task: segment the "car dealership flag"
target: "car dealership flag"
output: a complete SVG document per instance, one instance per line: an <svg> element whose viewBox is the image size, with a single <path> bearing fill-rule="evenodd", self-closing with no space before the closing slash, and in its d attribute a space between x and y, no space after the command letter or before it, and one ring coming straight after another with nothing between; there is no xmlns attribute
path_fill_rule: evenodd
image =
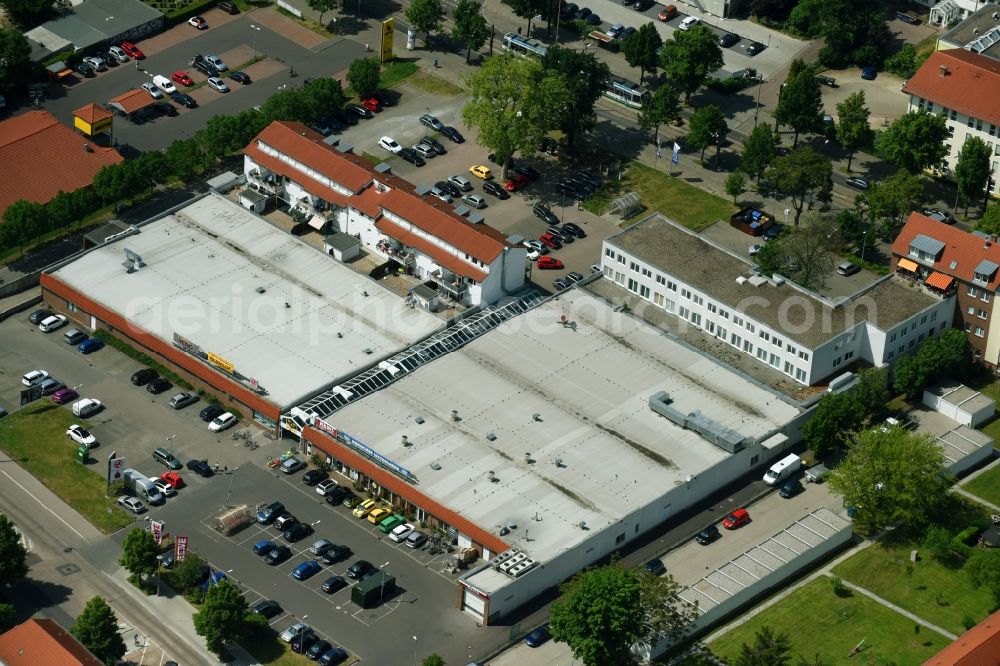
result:
<svg viewBox="0 0 1000 666"><path fill-rule="evenodd" d="M679 144L675 141L673 147L673 151L671 161L675 165L679 164L679 154L680 148Z"/></svg>

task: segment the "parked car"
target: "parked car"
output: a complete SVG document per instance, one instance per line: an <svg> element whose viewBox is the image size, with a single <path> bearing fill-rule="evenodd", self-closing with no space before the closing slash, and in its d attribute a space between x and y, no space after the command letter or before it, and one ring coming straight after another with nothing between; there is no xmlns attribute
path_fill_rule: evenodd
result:
<svg viewBox="0 0 1000 666"><path fill-rule="evenodd" d="M526 635L523 641L526 646L533 648L537 648L549 640L550 634L547 625L542 625Z"/></svg>
<svg viewBox="0 0 1000 666"><path fill-rule="evenodd" d="M844 276L849 276L857 273L861 270L857 265L852 262L846 261L848 262L843 262L837 266L837 273Z"/></svg>
<svg viewBox="0 0 1000 666"><path fill-rule="evenodd" d="M315 486L322 481L329 480L329 475L326 471L318 469L313 469L308 471L304 474L302 479L303 483L309 486Z"/></svg>
<svg viewBox="0 0 1000 666"><path fill-rule="evenodd" d="M519 173L511 173L509 179L504 184L504 189L511 192L516 191L524 187L529 181L527 177Z"/></svg>
<svg viewBox="0 0 1000 666"><path fill-rule="evenodd" d="M77 73L84 77L89 78L96 76L96 69L86 62L82 61L76 65L74 69Z"/></svg>
<svg viewBox="0 0 1000 666"><path fill-rule="evenodd" d="M427 536L419 531L413 531L406 539L405 543L407 547L414 549L420 548L422 546L427 542Z"/></svg>
<svg viewBox="0 0 1000 666"><path fill-rule="evenodd" d="M53 403L61 405L66 404L74 400L78 397L78 393L74 390L70 388L63 388L52 394L51 399Z"/></svg>
<svg viewBox="0 0 1000 666"><path fill-rule="evenodd" d="M247 85L252 83L251 77L244 72L240 71L236 71L231 73L230 73L229 77L233 80L238 82L242 85Z"/></svg>
<svg viewBox="0 0 1000 666"><path fill-rule="evenodd" d="M402 146L393 138L389 136L382 136L378 141L378 145L385 150L391 153L396 154L402 150Z"/></svg>
<svg viewBox="0 0 1000 666"><path fill-rule="evenodd" d="M87 64L97 72L104 71L108 68L102 58L93 56L83 58L83 63Z"/></svg>
<svg viewBox="0 0 1000 666"><path fill-rule="evenodd" d="M49 333L59 329L67 323L67 318L65 315L57 314L45 319L38 326L39 330L44 333Z"/></svg>
<svg viewBox="0 0 1000 666"><path fill-rule="evenodd" d="M659 576L666 573L666 568L661 559L657 558L647 561L643 566L643 570L648 573L654 576Z"/></svg>
<svg viewBox="0 0 1000 666"><path fill-rule="evenodd" d="M85 446L89 449L98 446L97 438L88 430L82 426L77 424L73 424L66 430L66 435L75 442L80 445Z"/></svg>
<svg viewBox="0 0 1000 666"><path fill-rule="evenodd" d="M430 146L426 144L422 143L417 143L412 146L412 149L418 153L421 157L429 159L433 158L437 155L436 151Z"/></svg>
<svg viewBox="0 0 1000 666"><path fill-rule="evenodd" d="M175 92L170 96L173 101L187 108L195 108L198 106L196 100L189 95L179 92Z"/></svg>
<svg viewBox="0 0 1000 666"><path fill-rule="evenodd" d="M204 18L199 16L195 16L188 19L187 23L191 26L199 30L203 30L208 28L208 25Z"/></svg>
<svg viewBox="0 0 1000 666"><path fill-rule="evenodd" d="M180 462L173 454L162 447L158 447L153 452L152 456L153 460L168 467L171 470L179 470L183 467ZM179 483L179 476L176 477Z"/></svg>
<svg viewBox="0 0 1000 666"><path fill-rule="evenodd" d="M535 169L529 165L521 163L515 166L511 169L516 173L518 173L526 177L530 180L536 180L540 177L540 173Z"/></svg>
<svg viewBox="0 0 1000 666"><path fill-rule="evenodd" d="M335 575L328 578L323 582L322 587L323 591L331 594L347 586L347 581L341 576Z"/></svg>
<svg viewBox="0 0 1000 666"><path fill-rule="evenodd" d="M174 471L169 471L161 474L161 479L171 484L175 488L179 489L185 487L186 484L180 474ZM177 468L178 469L182 468L178 463Z"/></svg>
<svg viewBox="0 0 1000 666"><path fill-rule="evenodd" d="M454 127L446 126L439 131L445 136L445 137L454 142L458 144L464 143L465 139Z"/></svg>
<svg viewBox="0 0 1000 666"><path fill-rule="evenodd" d="M566 280L573 284L582 280L584 277L581 273L573 271L566 274Z"/></svg>
<svg viewBox="0 0 1000 666"><path fill-rule="evenodd" d="M492 179L492 174L490 168L484 165L472 165L469 170L472 175L485 181Z"/></svg>
<svg viewBox="0 0 1000 666"><path fill-rule="evenodd" d="M702 545L707 545L721 536L721 534L716 526L714 524L706 527L697 534L696 541Z"/></svg>
<svg viewBox="0 0 1000 666"><path fill-rule="evenodd" d="M560 222L558 217L546 206L540 202L536 202L532 207L532 211L536 217L551 225L558 225Z"/></svg>
<svg viewBox="0 0 1000 666"><path fill-rule="evenodd" d="M359 579L369 572L375 570L375 568L371 563L366 560L357 560L347 571L347 576L353 579Z"/></svg>
<svg viewBox="0 0 1000 666"><path fill-rule="evenodd" d="M558 278L553 281L553 286L557 291L561 291L566 289L570 287L572 284L563 278Z"/></svg>
<svg viewBox="0 0 1000 666"><path fill-rule="evenodd" d="M540 269L546 270L551 269L561 269L564 267L562 261L556 258L548 256L541 256L537 261L536 266Z"/></svg>
<svg viewBox="0 0 1000 666"><path fill-rule="evenodd" d="M574 223L568 222L562 225L563 229L572 233L575 237L579 239L586 238L587 235L583 229Z"/></svg>
<svg viewBox="0 0 1000 666"><path fill-rule="evenodd" d="M292 572L291 575L298 580L306 580L322 570L318 562L314 560L309 560L299 564Z"/></svg>
<svg viewBox="0 0 1000 666"><path fill-rule="evenodd" d="M109 54L113 59L119 63L124 63L130 61L130 56L119 46L111 46L109 49Z"/></svg>
<svg viewBox="0 0 1000 666"><path fill-rule="evenodd" d="M473 190L473 185L468 179L460 175L453 175L448 178L448 182L449 182L460 190L460 192L469 192Z"/></svg>
<svg viewBox="0 0 1000 666"><path fill-rule="evenodd" d="M936 209L928 209L923 211L923 214L933 220L936 221L951 225L956 223L956 219L949 211Z"/></svg>
<svg viewBox="0 0 1000 666"><path fill-rule="evenodd" d="M213 477L214 473L212 469L208 464L207 460L199 460L196 459L188 461L186 468L205 478Z"/></svg>
<svg viewBox="0 0 1000 666"><path fill-rule="evenodd" d="M439 190L447 193L452 197L457 197L461 196L461 189L449 181L447 180L436 181L434 186Z"/></svg>
<svg viewBox="0 0 1000 666"><path fill-rule="evenodd" d="M432 137L426 136L420 139L420 143L430 147L434 150L436 154L441 155L446 153L447 151L442 144Z"/></svg>
<svg viewBox="0 0 1000 666"><path fill-rule="evenodd" d="M253 547L253 554L264 557L278 546L272 540L265 539L256 542Z"/></svg>
<svg viewBox="0 0 1000 666"><path fill-rule="evenodd" d="M321 666L335 666L347 660L348 654L342 647L335 647L322 654L317 663Z"/></svg>
<svg viewBox="0 0 1000 666"><path fill-rule="evenodd" d="M347 558L353 553L348 546L334 544L325 550L319 557L325 565L329 566Z"/></svg>
<svg viewBox="0 0 1000 666"><path fill-rule="evenodd" d="M700 18L693 16L687 16L681 22L678 26L678 30L687 31L694 27L702 22Z"/></svg>
<svg viewBox="0 0 1000 666"><path fill-rule="evenodd" d="M381 112L382 108L381 103L377 99L373 97L369 97L360 101L360 104L370 111L375 112Z"/></svg>
<svg viewBox="0 0 1000 666"><path fill-rule="evenodd" d="M279 468L281 472L287 475L292 474L303 469L307 466L306 462L293 456L294 457L289 458L282 463Z"/></svg>
<svg viewBox="0 0 1000 666"><path fill-rule="evenodd" d="M804 488L801 482L797 479L790 479L783 484L779 490L780 497L785 498L790 498L802 492Z"/></svg>
<svg viewBox="0 0 1000 666"><path fill-rule="evenodd" d="M547 228L546 232L559 239L564 244L569 244L575 241L575 236L571 233L555 225Z"/></svg>
<svg viewBox="0 0 1000 666"><path fill-rule="evenodd" d="M133 58L141 60L145 58L144 52L134 44L128 41L124 41L119 45L123 51Z"/></svg>
<svg viewBox="0 0 1000 666"><path fill-rule="evenodd" d="M141 501L133 497L127 496L123 496L118 499L117 503L129 511L135 514L140 514L146 511L146 508Z"/></svg>
<svg viewBox="0 0 1000 666"><path fill-rule="evenodd" d="M435 197L447 203L452 203L453 200L450 194L436 187L432 187L428 190L427 194Z"/></svg>
<svg viewBox="0 0 1000 666"><path fill-rule="evenodd" d="M419 117L419 122L423 125L435 131L443 131L445 126L434 116L430 114L424 114Z"/></svg>
<svg viewBox="0 0 1000 666"><path fill-rule="evenodd" d="M861 78L865 80L874 80L877 76L877 68L874 66L866 66L861 68Z"/></svg>
<svg viewBox="0 0 1000 666"><path fill-rule="evenodd" d="M218 406L209 404L199 412L199 418L204 422L213 421L218 416L224 413L224 409Z"/></svg>
<svg viewBox="0 0 1000 666"><path fill-rule="evenodd" d="M159 102L152 105L152 109L164 116L171 117L177 116L178 114L177 108L168 102L164 101L165 102Z"/></svg>
<svg viewBox="0 0 1000 666"><path fill-rule="evenodd" d="M281 606L277 601L270 599L263 599L250 606L250 612L254 614L261 615L269 619L281 614L283 610Z"/></svg>
<svg viewBox="0 0 1000 666"><path fill-rule="evenodd" d="M741 508L733 511L723 520L723 527L730 530L738 528L750 522L750 515L746 509Z"/></svg>
<svg viewBox="0 0 1000 666"><path fill-rule="evenodd" d="M740 41L740 37L734 33L725 33L719 40L720 47L724 48L728 48L736 44Z"/></svg>
<svg viewBox="0 0 1000 666"><path fill-rule="evenodd" d="M40 385L41 391L43 396L49 396L66 387L64 383L56 379L50 377L43 380Z"/></svg>
<svg viewBox="0 0 1000 666"><path fill-rule="evenodd" d="M390 533L388 538L396 543L404 542L411 533L415 531L415 526L409 523L396 526Z"/></svg>
<svg viewBox="0 0 1000 666"><path fill-rule="evenodd" d="M374 117L371 111L358 104L351 104L345 107L346 111L360 118L369 119Z"/></svg>
<svg viewBox="0 0 1000 666"><path fill-rule="evenodd" d="M265 554L264 559L265 563L272 566L278 565L286 561L291 557L292 553L291 549L283 545L277 545Z"/></svg>
<svg viewBox="0 0 1000 666"><path fill-rule="evenodd" d="M230 92L230 88L228 86L225 81L220 78L212 76L207 79L208 86L212 88L221 93L226 93Z"/></svg>
<svg viewBox="0 0 1000 666"><path fill-rule="evenodd" d="M414 149L405 147L399 151L398 156L405 161L414 165L414 166L421 167L425 166L426 162Z"/></svg>
<svg viewBox="0 0 1000 666"><path fill-rule="evenodd" d="M293 638L290 644L291 650L296 653L305 654L316 642L320 640L318 636L313 633L306 633Z"/></svg>
<svg viewBox="0 0 1000 666"><path fill-rule="evenodd" d="M467 194L462 197L462 201L468 205L476 209L483 209L487 207L487 203L482 196L474 194Z"/></svg>
<svg viewBox="0 0 1000 666"><path fill-rule="evenodd" d="M173 485L158 477L150 477L149 480L156 488L159 491L166 497L171 497L176 496L177 492Z"/></svg>
<svg viewBox="0 0 1000 666"><path fill-rule="evenodd" d="M389 517L393 513L390 509L383 507L373 509L368 515L367 518L370 523L377 525L383 520Z"/></svg>
<svg viewBox="0 0 1000 666"><path fill-rule="evenodd" d="M328 640L320 639L313 643L304 653L308 658L314 661L318 660L320 656L324 654L332 648L332 645Z"/></svg>
<svg viewBox="0 0 1000 666"><path fill-rule="evenodd" d="M256 519L258 523L266 525L274 522L281 514L285 512L285 508L282 503L277 501L269 504L261 509L257 514Z"/></svg>
<svg viewBox="0 0 1000 666"><path fill-rule="evenodd" d="M635 0L632 4L633 8L637 11L642 12L646 11L654 5L653 0Z"/></svg>
<svg viewBox="0 0 1000 666"><path fill-rule="evenodd" d="M483 183L483 191L501 200L505 200L510 198L510 195L499 182L488 180Z"/></svg>
<svg viewBox="0 0 1000 666"><path fill-rule="evenodd" d="M170 381L162 377L156 377L148 382L146 385L146 390L150 393L155 394L159 394L167 390L173 386Z"/></svg>
<svg viewBox="0 0 1000 666"><path fill-rule="evenodd" d="M289 527L282 535L285 541L289 543L295 543L311 535L314 531L311 525L306 523L298 522Z"/></svg>
<svg viewBox="0 0 1000 666"><path fill-rule="evenodd" d="M760 53L767 48L765 44L758 42L754 41L749 44L746 49L747 56L754 56Z"/></svg>
<svg viewBox="0 0 1000 666"><path fill-rule="evenodd" d="M171 397L168 404L174 409L177 410L181 409L198 401L198 396L187 392L181 392Z"/></svg>
<svg viewBox="0 0 1000 666"><path fill-rule="evenodd" d="M858 176L852 176L845 179L845 183L849 186L861 190L867 190L870 184L866 177Z"/></svg>
<svg viewBox="0 0 1000 666"><path fill-rule="evenodd" d="M289 643L297 636L302 634L311 632L312 630L308 624L300 622L294 624L281 633L280 638L284 643Z"/></svg>
<svg viewBox="0 0 1000 666"><path fill-rule="evenodd" d="M209 430L213 432L220 432L230 427L235 424L237 420L235 415L229 412L225 412L212 420L208 427Z"/></svg>
<svg viewBox="0 0 1000 666"><path fill-rule="evenodd" d="M32 325L38 325L42 321L50 317L54 314L51 310L42 308L34 311L29 315L28 320Z"/></svg>
<svg viewBox="0 0 1000 666"><path fill-rule="evenodd" d="M49 373L45 370L37 369L28 372L23 375L21 381L22 385L30 388L40 383L49 377Z"/></svg>
<svg viewBox="0 0 1000 666"><path fill-rule="evenodd" d="M661 22L666 22L677 16L678 12L676 6L671 4L672 5L667 5L658 13L657 17Z"/></svg>

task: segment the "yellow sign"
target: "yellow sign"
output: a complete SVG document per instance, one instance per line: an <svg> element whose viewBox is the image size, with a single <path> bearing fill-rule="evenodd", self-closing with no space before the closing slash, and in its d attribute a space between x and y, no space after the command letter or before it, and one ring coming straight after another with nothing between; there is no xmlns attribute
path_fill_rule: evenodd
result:
<svg viewBox="0 0 1000 666"><path fill-rule="evenodd" d="M390 61L393 57L394 20L395 19L392 18L382 21L381 41L379 50L380 62L383 63Z"/></svg>
<svg viewBox="0 0 1000 666"><path fill-rule="evenodd" d="M209 362L219 367L229 373L232 374L234 370L234 365L225 359L217 355L207 351L207 357Z"/></svg>

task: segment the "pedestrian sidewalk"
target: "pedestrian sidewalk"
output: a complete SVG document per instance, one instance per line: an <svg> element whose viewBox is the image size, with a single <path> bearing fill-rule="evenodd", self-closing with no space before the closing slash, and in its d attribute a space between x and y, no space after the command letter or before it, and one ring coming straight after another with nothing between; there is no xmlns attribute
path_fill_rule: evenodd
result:
<svg viewBox="0 0 1000 666"><path fill-rule="evenodd" d="M931 623L885 599L862 587L845 580L841 580L844 586L861 594L923 626L939 633L954 641L958 636L938 626ZM829 572L825 572L827 576L833 577Z"/></svg>

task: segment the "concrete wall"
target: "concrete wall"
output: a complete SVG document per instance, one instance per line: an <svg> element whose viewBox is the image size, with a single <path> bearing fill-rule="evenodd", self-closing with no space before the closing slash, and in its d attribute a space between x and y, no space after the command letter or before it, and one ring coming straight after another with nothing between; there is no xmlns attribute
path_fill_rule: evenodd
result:
<svg viewBox="0 0 1000 666"><path fill-rule="evenodd" d="M6 282L0 285L0 298L4 298L27 290L39 285L40 280L41 270L28 274L26 274L19 278L10 282Z"/></svg>
<svg viewBox="0 0 1000 666"><path fill-rule="evenodd" d="M969 455L957 461L946 469L955 476L960 476L973 469L991 458L994 452L994 445L981 447Z"/></svg>

